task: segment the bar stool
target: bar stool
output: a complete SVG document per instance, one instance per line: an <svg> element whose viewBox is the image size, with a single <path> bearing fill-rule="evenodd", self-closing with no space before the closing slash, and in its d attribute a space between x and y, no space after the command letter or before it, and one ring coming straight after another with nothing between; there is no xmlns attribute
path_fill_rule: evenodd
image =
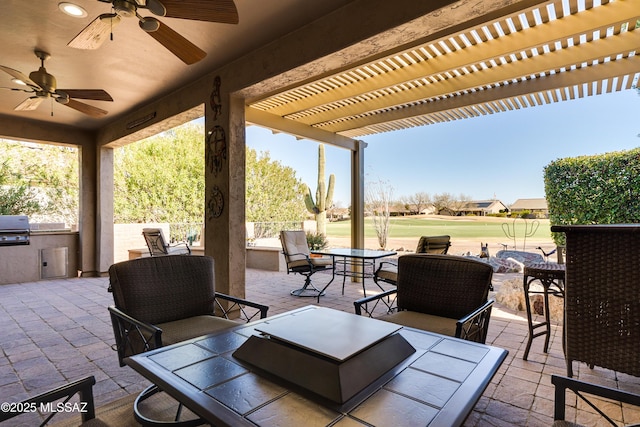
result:
<svg viewBox="0 0 640 427"><path fill-rule="evenodd" d="M557 297L564 298L565 268L565 264L550 263L547 262L543 263L532 263L524 266L524 294L529 331L529 335L527 345L524 353L523 360L527 360L531 345L534 338L545 335L544 353L547 353L549 344L550 336L549 294ZM533 324L531 308L531 304L529 296L535 294L540 294L544 295L544 309L545 321ZM544 291L530 291L530 284L537 279L542 285ZM533 330L544 327L542 331L535 333Z"/></svg>

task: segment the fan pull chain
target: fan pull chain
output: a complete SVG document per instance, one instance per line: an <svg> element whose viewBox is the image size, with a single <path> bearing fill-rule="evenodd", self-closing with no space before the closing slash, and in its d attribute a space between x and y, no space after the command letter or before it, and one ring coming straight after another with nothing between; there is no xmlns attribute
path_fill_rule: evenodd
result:
<svg viewBox="0 0 640 427"><path fill-rule="evenodd" d="M53 109L54 105L53 103L53 99L51 96L50 100L51 104L51 117L55 116L54 115Z"/></svg>
<svg viewBox="0 0 640 427"><path fill-rule="evenodd" d="M113 41L113 18L111 18L110 21L110 41ZM115 10L112 6L112 13L115 13Z"/></svg>

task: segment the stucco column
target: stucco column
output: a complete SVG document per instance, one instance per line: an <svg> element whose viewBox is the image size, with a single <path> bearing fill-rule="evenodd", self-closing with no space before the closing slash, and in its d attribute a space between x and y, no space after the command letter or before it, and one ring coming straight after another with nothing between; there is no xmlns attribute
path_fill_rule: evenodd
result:
<svg viewBox="0 0 640 427"><path fill-rule="evenodd" d="M211 93L205 116L206 139L205 144L205 254L214 258L216 286L217 291L239 297L245 297L246 230L245 225L245 134L244 99L231 97L226 90L224 77L216 76L211 80Z"/></svg>
<svg viewBox="0 0 640 427"><path fill-rule="evenodd" d="M103 275L107 273L108 269L114 262L114 156L114 152L113 148L101 147L97 154L98 159L97 172L97 200L96 223L96 262L99 269L99 273Z"/></svg>
<svg viewBox="0 0 640 427"><path fill-rule="evenodd" d="M352 221L351 236L351 247L356 248L364 248L364 149L367 145L366 142L358 140L356 145L356 149L351 152L351 217Z"/></svg>
<svg viewBox="0 0 640 427"><path fill-rule="evenodd" d="M78 222L79 240L79 254L78 267L81 271L82 277L92 277L98 275L98 270L96 262L96 215L97 171L97 157L95 144L86 143L79 147L79 218Z"/></svg>

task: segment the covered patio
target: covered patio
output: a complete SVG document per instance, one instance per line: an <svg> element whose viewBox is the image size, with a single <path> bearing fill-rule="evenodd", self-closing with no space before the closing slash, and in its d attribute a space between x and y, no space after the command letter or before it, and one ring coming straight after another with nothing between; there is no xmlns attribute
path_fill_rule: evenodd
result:
<svg viewBox="0 0 640 427"><path fill-rule="evenodd" d="M110 320L106 307L114 302L107 290L108 278L77 278L14 284L0 287L0 322L3 341L0 363L0 401L15 401L87 375L94 375L97 381L94 390L97 406L102 405L131 394L137 394L150 384L129 367L119 367L116 353L112 348L114 341ZM542 353L542 340L535 340L527 362L522 360L527 338L526 314L497 304L493 311L486 344L508 349L508 356L465 424L469 426L548 426L552 424L553 406L553 387L550 381L550 374L566 374L566 369L560 337L561 327L553 323L549 354ZM247 269L247 297L270 305L269 316L316 302L309 299L292 297L288 292L300 284L300 278L278 272ZM628 390L632 384L637 384L634 378L596 367L592 370L580 363L575 371L577 378L595 383ZM362 290L358 283L347 284L343 297L338 286L330 287L326 296L321 298L320 305L352 313L354 300L362 296ZM592 410L581 403L570 400L568 415L585 425L600 425ZM619 404L613 410L615 421L627 423L640 420L640 414L629 407L622 408ZM494 283L497 292L504 280L521 279L519 274L495 274ZM318 272L316 281L328 280ZM24 417L15 420L24 423Z"/></svg>
<svg viewBox="0 0 640 427"><path fill-rule="evenodd" d="M18 140L77 146L80 150L80 209L78 229L78 271L85 277L103 275L113 262L113 149L145 138L199 117L205 117L206 145L205 251L216 260L218 281L226 293L243 296L245 284L245 126L252 124L344 148L351 153L351 247L364 246L364 171L367 142L357 139L373 134L532 107L634 88L640 72L638 10L634 0L596 1L505 0L482 2L445 0L436 2L328 1L311 6L303 0L279 0L269 3L270 14L252 7L249 1L224 2L230 10L237 9L238 23L210 11L205 15L215 23L198 21L193 15L169 12L166 24L204 51L205 57L187 66L162 44L153 42L128 18L116 30L100 27L104 38L115 37L95 50L69 43L107 9L104 2L81 1L87 15L79 19L65 16L54 3L41 8L10 0L0 20L0 38L7 48L3 61L3 87L12 88L0 98L0 137ZM14 81L37 64L33 49L53 55L44 65L68 87L103 88L114 101L89 102L91 115L74 108L46 107L35 92L36 109L15 108L27 96ZM153 14L142 1L138 6L142 14ZM47 97L59 98L54 86ZM40 25L53 19L57 26ZM106 109L97 115L96 103Z"/></svg>
<svg viewBox="0 0 640 427"><path fill-rule="evenodd" d="M0 19L0 39L5 47L2 65L25 73L37 67L34 49L48 51L54 56L45 64L64 86L102 88L114 96L107 115L88 116L69 108L41 106L33 111L13 110L28 94L5 91L0 99L0 137L42 143L68 145L80 148L80 205L77 259L79 278L0 285L0 323L3 335L0 362L0 401L24 398L89 373L99 380L95 388L98 405L138 392L148 384L130 369L118 367L107 306L113 302L104 276L113 261L113 150L199 117L205 117L206 160L205 254L215 258L217 290L270 305L270 316L311 302L288 295L300 283L297 277L246 268L245 189L245 127L252 124L341 147L351 152L351 247L362 247L364 240L364 170L367 135L553 103L615 91L633 90L640 74L638 18L638 0L498 0L492 1L336 0L310 3L306 0L272 0L269 7L257 8L248 0L236 0L241 24L230 26L168 18L166 22L205 49L208 57L187 67L134 26L118 28L114 42L98 50L74 51L66 44L95 17L110 10L103 2L81 1L90 16L83 22L61 18L55 1L43 5L17 0L9 0ZM549 375L566 373L558 325L554 325L549 355L541 352L541 343L535 342L528 361L521 360L528 333L525 314L498 305L493 312L487 343L509 350L509 355L469 419L466 425L551 425L554 399ZM581 364L576 377L609 386L637 387L637 379ZM349 286L343 297L335 285L320 305L353 313L353 301L360 297L359 286ZM576 421L594 426L591 410L572 401ZM639 412L616 406L617 422L640 421Z"/></svg>

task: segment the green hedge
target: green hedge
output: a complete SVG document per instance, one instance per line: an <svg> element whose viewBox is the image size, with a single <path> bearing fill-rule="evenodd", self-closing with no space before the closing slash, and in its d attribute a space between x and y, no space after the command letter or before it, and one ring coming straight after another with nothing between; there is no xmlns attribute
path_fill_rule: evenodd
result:
<svg viewBox="0 0 640 427"><path fill-rule="evenodd" d="M544 168L544 181L551 225L565 224L597 224L636 223L640 222L640 148L627 151L614 152L601 155L585 156L555 160ZM555 243L562 244L562 237L554 236Z"/></svg>

